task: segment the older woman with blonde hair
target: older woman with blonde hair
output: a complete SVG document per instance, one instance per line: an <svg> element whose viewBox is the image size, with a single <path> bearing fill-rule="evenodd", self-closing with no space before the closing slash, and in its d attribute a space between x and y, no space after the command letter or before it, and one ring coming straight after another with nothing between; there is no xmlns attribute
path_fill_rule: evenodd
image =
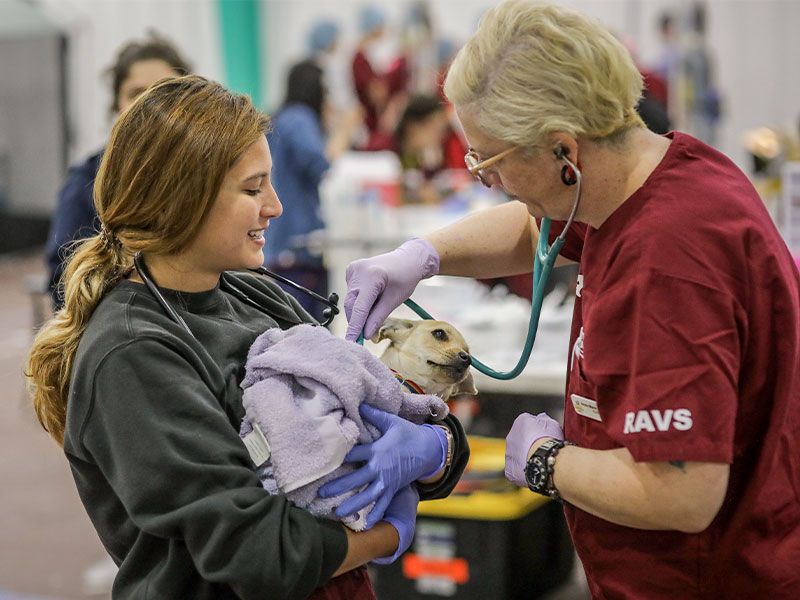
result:
<svg viewBox="0 0 800 600"><path fill-rule="evenodd" d="M579 263L563 426L546 415L519 415L506 439L506 476L516 484L564 502L566 518L594 598L701 598L744 597L796 598L800 594L800 376L800 277L786 246L748 179L726 156L680 131L661 136L646 130L635 111L643 83L627 51L604 26L570 9L526 0L507 0L485 13L478 30L454 59L445 86L471 146L465 160L471 173L487 185L501 186L514 201L470 216L446 228L409 241L393 252L353 263L347 268L349 336L371 335L386 316L412 293L419 280L438 274L491 277L530 272L542 217L553 219L550 240L568 227L559 260Z"/></svg>
<svg viewBox="0 0 800 600"><path fill-rule="evenodd" d="M264 238L270 220L281 215L281 204L271 184L272 161L266 138L269 122L247 99L201 77L187 76L162 82L139 97L116 121L95 182L95 201L102 230L79 246L67 264L65 306L37 334L27 365L39 422L65 450L82 500L104 546L120 568L113 587L114 598L276 598L375 599L364 564L373 559L392 560L408 547L413 536L418 496L431 498L449 493L465 465L469 450L443 446L438 426L418 425L388 414L389 427L372 446L385 449L393 460L416 459L409 469L386 460L369 468L383 477L385 501L382 520L366 531L352 532L336 521L321 519L262 488L239 430L244 412L240 385L248 350L260 332L314 321L293 298L260 276L242 271L262 265ZM456 421L447 419L457 439L464 435Z"/></svg>

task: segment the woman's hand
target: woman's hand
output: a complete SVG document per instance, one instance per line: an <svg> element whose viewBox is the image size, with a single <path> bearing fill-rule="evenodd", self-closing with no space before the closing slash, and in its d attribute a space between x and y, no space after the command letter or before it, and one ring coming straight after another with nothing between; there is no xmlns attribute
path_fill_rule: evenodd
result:
<svg viewBox="0 0 800 600"><path fill-rule="evenodd" d="M545 412L534 416L528 413L522 413L516 418L506 439L505 464L505 475L508 480L521 487L527 487L525 475L525 467L537 441L543 441L547 438L564 439L564 435L561 427L558 422L551 418Z"/></svg>
<svg viewBox="0 0 800 600"><path fill-rule="evenodd" d="M388 564L394 562L410 545L414 536L419 498L416 488L412 485L401 489L390 502L382 521L377 523L373 528L358 532L344 528L348 541L348 549L346 557L333 576L338 576L370 561L380 564Z"/></svg>
<svg viewBox="0 0 800 600"><path fill-rule="evenodd" d="M378 429L383 435L373 442L356 446L345 456L345 462L364 462L363 466L355 471L323 485L319 491L320 497L333 497L367 485L363 490L344 501L335 511L340 518L357 512L372 502L376 502L367 519L366 527L370 528L379 521L397 492L416 480L428 478L440 470L446 458L447 442L445 434L437 427L430 425L417 425L405 419L363 403L359 409L363 418Z"/></svg>
<svg viewBox="0 0 800 600"><path fill-rule="evenodd" d="M410 485L399 490L390 503L386 510L382 520L391 524L398 531L399 541L397 550L390 556L379 558L372 561L378 564L389 564L393 562L408 549L414 537L419 496L415 486Z"/></svg>
<svg viewBox="0 0 800 600"><path fill-rule="evenodd" d="M344 303L345 311L349 324L345 338L354 342L362 332L367 339L371 338L392 311L409 298L420 281L437 273L439 269L439 255L429 242L421 238L415 238L406 242L394 251L369 258L358 260L349 264L346 271L346 279L348 288Z"/></svg>

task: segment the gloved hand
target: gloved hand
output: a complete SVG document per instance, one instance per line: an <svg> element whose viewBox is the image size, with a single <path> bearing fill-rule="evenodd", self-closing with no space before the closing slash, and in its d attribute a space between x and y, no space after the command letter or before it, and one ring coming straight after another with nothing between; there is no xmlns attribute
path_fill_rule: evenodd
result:
<svg viewBox="0 0 800 600"><path fill-rule="evenodd" d="M349 323L345 338L354 342L362 332L366 339L370 339L393 310L410 297L419 282L438 273L439 269L439 255L429 242L421 238L414 238L404 243L394 251L369 258L357 260L349 264L346 271L346 280L348 289L344 302L344 308Z"/></svg>
<svg viewBox="0 0 800 600"><path fill-rule="evenodd" d="M359 408L362 417L381 431L381 437L371 443L356 445L345 457L344 462L366 462L359 469L323 485L318 492L319 497L325 498L339 495L366 485L365 489L345 500L335 511L340 518L355 513L374 501L375 503L367 518L366 527L370 528L381 518L398 490L419 479L430 477L442 467L446 458L447 438L441 428L430 425L417 425L405 419L363 403Z"/></svg>
<svg viewBox="0 0 800 600"><path fill-rule="evenodd" d="M397 550L391 556L378 558L371 561L377 564L388 564L392 563L409 548L414 536L419 498L418 492L413 484L399 490L387 507L382 520L389 522L397 531L400 539Z"/></svg>
<svg viewBox="0 0 800 600"><path fill-rule="evenodd" d="M530 448L535 442L543 438L554 438L560 440L565 438L560 424L543 412L535 416L528 413L522 413L515 420L509 433L506 438L505 465L505 475L508 480L521 487L527 487L525 472Z"/></svg>

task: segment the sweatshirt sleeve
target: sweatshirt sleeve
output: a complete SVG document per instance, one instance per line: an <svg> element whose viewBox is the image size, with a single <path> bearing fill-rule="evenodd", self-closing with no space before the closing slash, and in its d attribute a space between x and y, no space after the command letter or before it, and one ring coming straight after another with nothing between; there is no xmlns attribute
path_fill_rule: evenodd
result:
<svg viewBox="0 0 800 600"><path fill-rule="evenodd" d="M242 599L271 597L304 598L327 581L342 562L347 550L346 536L340 524L316 519L310 513L291 506L283 496L271 496L261 488L248 454L221 405L223 390L211 390L195 366L163 340L140 338L109 352L95 372L91 405L79 432L83 450L93 457L138 529L151 535L183 540L201 576L208 581L228 584Z"/></svg>

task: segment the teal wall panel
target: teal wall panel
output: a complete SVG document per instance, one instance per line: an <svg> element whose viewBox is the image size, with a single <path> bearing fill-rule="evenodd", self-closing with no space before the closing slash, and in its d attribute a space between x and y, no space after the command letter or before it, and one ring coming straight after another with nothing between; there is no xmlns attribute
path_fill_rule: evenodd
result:
<svg viewBox="0 0 800 600"><path fill-rule="evenodd" d="M220 21L224 71L227 86L237 92L248 94L256 106L260 108L262 100L260 32L260 4L258 0L218 0Z"/></svg>

